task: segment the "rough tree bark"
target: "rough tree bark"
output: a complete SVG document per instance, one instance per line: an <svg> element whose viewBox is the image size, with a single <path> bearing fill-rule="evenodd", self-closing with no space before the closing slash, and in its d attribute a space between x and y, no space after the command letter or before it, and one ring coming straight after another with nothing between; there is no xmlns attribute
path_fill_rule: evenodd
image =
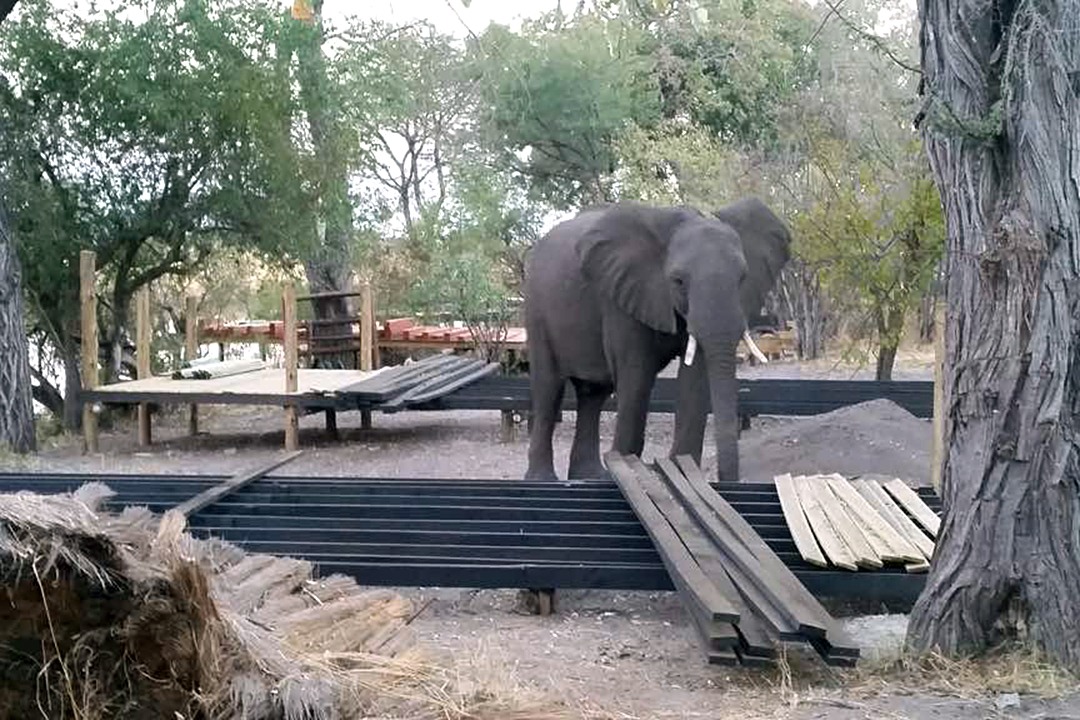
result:
<svg viewBox="0 0 1080 720"><path fill-rule="evenodd" d="M10 233L5 209L0 204L0 446L19 452L29 452L35 450L35 437L28 341L24 320L21 274L14 239Z"/></svg>
<svg viewBox="0 0 1080 720"><path fill-rule="evenodd" d="M825 325L825 318L819 283L816 273L797 259L792 259L782 272L778 288L780 297L785 308L785 314L794 319L798 340L798 357L803 360L817 359L824 353Z"/></svg>
<svg viewBox="0 0 1080 720"><path fill-rule="evenodd" d="M313 2L314 21L311 26L300 28L296 51L298 70L298 83L319 170L318 191L320 220L324 229L313 252L309 253L304 263L310 293L340 292L348 288L350 273L350 245L353 232L352 207L348 194L348 176L344 155L340 147L341 136L333 105L325 55L323 49L322 0ZM322 298L312 301L316 320L329 320L349 316L346 298ZM315 342L318 336L341 336L350 333L350 324L316 324L312 329L312 347L342 345L342 340L327 339L322 343ZM356 352L320 353L319 364L350 368L356 368Z"/></svg>
<svg viewBox="0 0 1080 720"><path fill-rule="evenodd" d="M924 108L919 120L943 201L947 224L946 451L943 468L944 521L925 589L913 610L907 641L916 650L938 649L949 654L981 651L1001 639L1000 630L1028 639L1056 660L1080 668L1080 469L1077 450L1080 404L1080 65L1080 0L920 0Z"/></svg>

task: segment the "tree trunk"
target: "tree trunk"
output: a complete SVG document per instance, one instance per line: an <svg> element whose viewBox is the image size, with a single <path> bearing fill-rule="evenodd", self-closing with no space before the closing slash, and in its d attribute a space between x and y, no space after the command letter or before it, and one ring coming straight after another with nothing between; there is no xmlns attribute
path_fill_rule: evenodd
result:
<svg viewBox="0 0 1080 720"><path fill-rule="evenodd" d="M296 50L299 86L319 169L318 188L319 211L325 230L316 247L305 260L305 269L310 293L345 292L350 278L352 223L352 206L348 196L347 167L341 146L341 133L335 115L323 47L322 0L316 0L313 9L315 21L311 28L301 28ZM311 349L317 351L319 347L339 346L346 342L339 337L350 332L350 324L313 325ZM344 298L313 299L314 317L320 321L348 316L348 304ZM356 368L356 352L323 352L318 355L318 365L351 368ZM320 343L318 336L336 336L340 339L328 339Z"/></svg>
<svg viewBox="0 0 1080 720"><path fill-rule="evenodd" d="M793 259L782 272L779 284L779 294L785 306L784 314L794 320L798 339L797 349L799 358L803 360L814 360L824 353L825 318L818 279L815 272L797 259Z"/></svg>
<svg viewBox="0 0 1080 720"><path fill-rule="evenodd" d="M954 654L984 650L1004 634L1023 635L1056 661L1080 669L1080 469L1077 450L1080 373L1080 135L1077 70L1080 66L1080 0L1014 1L959 0L949 3L920 0L924 109L920 119L934 174L941 190L947 225L945 408L946 452L942 471L943 523L925 590L913 610L907 638L913 649Z"/></svg>
<svg viewBox="0 0 1080 720"><path fill-rule="evenodd" d="M33 411L28 339L25 326L20 268L14 239L10 233L5 209L0 205L0 446L21 453L33 451L36 445Z"/></svg>

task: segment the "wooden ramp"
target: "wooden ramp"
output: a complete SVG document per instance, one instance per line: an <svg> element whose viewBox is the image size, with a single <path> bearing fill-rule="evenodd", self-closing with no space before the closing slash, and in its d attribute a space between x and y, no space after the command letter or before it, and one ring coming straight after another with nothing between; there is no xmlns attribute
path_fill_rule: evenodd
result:
<svg viewBox="0 0 1080 720"><path fill-rule="evenodd" d="M940 520L936 514L918 495L899 479L891 479L884 482L869 478L849 480L838 474L807 476L780 475L774 478L786 522L801 556L808 562L821 567L833 566L851 571L880 568L888 564L901 564L909 572L924 572L928 569Z"/></svg>
<svg viewBox="0 0 1080 720"><path fill-rule="evenodd" d="M604 458L621 491L652 540L688 613L693 619L710 663L755 665L772 664L781 641L808 642L829 665L854 666L860 649L844 634L835 621L739 513L711 487L698 466L688 457L680 457L676 463L664 458L649 468L638 457L609 453Z"/></svg>

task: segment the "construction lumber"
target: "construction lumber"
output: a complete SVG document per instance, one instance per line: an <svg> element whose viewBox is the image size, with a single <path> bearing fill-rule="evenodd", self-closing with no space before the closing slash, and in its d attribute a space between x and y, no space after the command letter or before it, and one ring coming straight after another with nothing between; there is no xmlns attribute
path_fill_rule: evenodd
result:
<svg viewBox="0 0 1080 720"><path fill-rule="evenodd" d="M722 522L716 515L697 495L683 475L671 461L664 459L657 461L671 488L720 550L725 561L725 568L747 604L783 639L799 639L800 633L807 631L824 634L824 628L814 627L809 621L805 626L785 602L777 588L777 583L771 581L757 582L767 571L734 532Z"/></svg>
<svg viewBox="0 0 1080 720"><path fill-rule="evenodd" d="M940 529L940 519L910 487L900 479L895 478L882 484L884 488L935 540Z"/></svg>
<svg viewBox="0 0 1080 720"><path fill-rule="evenodd" d="M136 351L135 356L137 367L137 379L147 379L152 375L151 354L151 337L152 333L150 293L149 286L145 285L136 293ZM137 411L138 443L141 448L151 446L152 434L150 408L148 403L139 403Z"/></svg>
<svg viewBox="0 0 1080 720"><path fill-rule="evenodd" d="M805 476L798 476L793 479L796 495L817 540L826 556L833 565L852 571L858 570L857 559L835 528L815 494L814 489Z"/></svg>
<svg viewBox="0 0 1080 720"><path fill-rule="evenodd" d="M924 557L918 549L897 531L854 488L850 482L837 473L826 476L826 481L837 496L846 506L852 519L860 528L870 544L883 560L889 562L918 563L923 561Z"/></svg>
<svg viewBox="0 0 1080 720"><path fill-rule="evenodd" d="M893 500L891 496L875 481L865 479L852 482L855 488L900 534L919 549L925 559L929 560L933 556L934 543Z"/></svg>
<svg viewBox="0 0 1080 720"><path fill-rule="evenodd" d="M292 283L286 283L283 289L282 302L284 333L283 339L285 374L285 394L296 393L298 388L298 345L295 289ZM299 448L298 408L295 404L290 403L285 406L285 450L294 451Z"/></svg>
<svg viewBox="0 0 1080 720"><path fill-rule="evenodd" d="M93 390L99 386L99 354L96 287L96 256L93 251L83 250L80 254L80 276L81 372L82 390L87 391ZM98 415L93 404L83 401L82 406L84 452L97 453L99 449Z"/></svg>
<svg viewBox="0 0 1080 720"><path fill-rule="evenodd" d="M797 578L785 564L768 546L765 541L733 507L710 486L701 469L689 455L676 457L676 462L687 480L701 498L723 518L730 528L738 532L749 550L780 580L789 602L814 618L826 628L824 637L818 644L832 654L858 658L859 648L842 630L828 612Z"/></svg>
<svg viewBox="0 0 1080 720"><path fill-rule="evenodd" d="M732 602L723 596L712 581L708 579L666 519L641 488L635 469L630 464L630 459L610 451L605 457L606 465L612 472L617 484L653 542L664 565L690 612L703 612L707 620L734 623L739 621L739 614Z"/></svg>
<svg viewBox="0 0 1080 720"><path fill-rule="evenodd" d="M879 568L883 566L882 560L873 548L861 530L846 511L844 506L832 490L823 476L817 475L808 477L805 481L809 490L820 505L839 536L854 556L858 567Z"/></svg>
<svg viewBox="0 0 1080 720"><path fill-rule="evenodd" d="M286 453L282 456L249 470L236 475L221 483L213 486L201 492L176 506L174 510L186 518L213 504L264 476L273 470L291 461L300 455L302 451L297 450Z"/></svg>
<svg viewBox="0 0 1080 720"><path fill-rule="evenodd" d="M722 552L672 494L668 487L648 468L642 465L634 468L642 482L645 492L664 515L707 577L713 581L722 594L735 605L739 613L739 621L734 630L738 631L738 650L747 655L759 657L775 657L778 635L748 611L743 597L733 581L736 576L729 576L730 568ZM640 461L632 457L628 462L633 466Z"/></svg>
<svg viewBox="0 0 1080 720"><path fill-rule="evenodd" d="M172 378L176 380L205 380L232 376L254 372L265 368L265 364L262 360L252 359L250 360L240 360L218 361L202 363L196 366L182 368L173 372Z"/></svg>
<svg viewBox="0 0 1080 720"><path fill-rule="evenodd" d="M785 474L774 478L778 496L783 514L796 546L803 559L812 564L822 567L827 567L828 563L815 537L800 503L790 474Z"/></svg>
<svg viewBox="0 0 1080 720"><path fill-rule="evenodd" d="M187 295L185 302L185 359L190 366L197 360L198 352L198 320L197 315L198 299L193 295ZM189 433L192 437L198 434L198 408L197 404L190 404L189 409Z"/></svg>

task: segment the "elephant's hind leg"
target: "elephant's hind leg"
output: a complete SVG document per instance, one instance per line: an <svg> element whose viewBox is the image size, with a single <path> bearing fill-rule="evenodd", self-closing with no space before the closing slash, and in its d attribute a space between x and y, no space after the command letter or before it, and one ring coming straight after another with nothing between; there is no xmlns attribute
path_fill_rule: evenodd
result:
<svg viewBox="0 0 1080 720"><path fill-rule="evenodd" d="M604 385L573 379L577 403L575 434L570 456L568 479L594 479L607 477L606 471L601 461L599 445L600 441L599 428L601 412L605 401L610 394L610 388Z"/></svg>

